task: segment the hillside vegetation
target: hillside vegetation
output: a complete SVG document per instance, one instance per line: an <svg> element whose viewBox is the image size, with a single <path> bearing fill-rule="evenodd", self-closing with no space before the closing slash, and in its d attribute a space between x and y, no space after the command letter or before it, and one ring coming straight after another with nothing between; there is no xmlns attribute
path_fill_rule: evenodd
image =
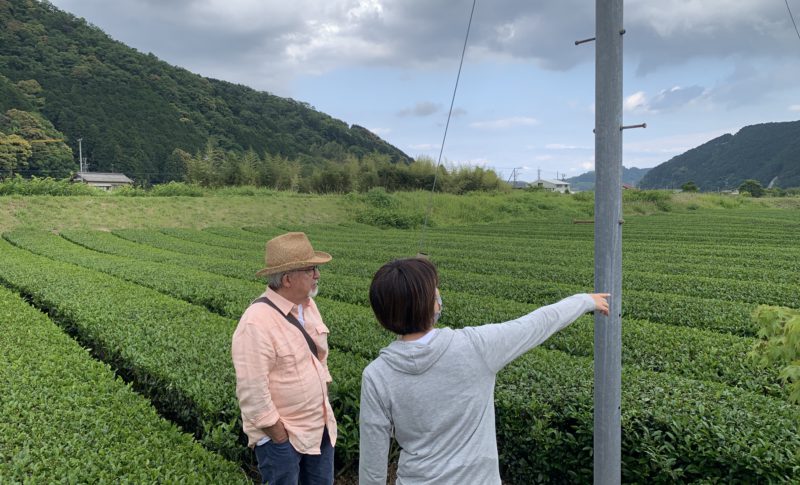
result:
<svg viewBox="0 0 800 485"><path fill-rule="evenodd" d="M688 151L650 170L642 179L639 186L646 189L661 188L679 188L687 182L693 182L703 191L713 191L738 188L746 179L758 180L765 188L775 179L775 186L783 188L800 187L800 121L769 123L746 126L734 135L726 134Z"/></svg>
<svg viewBox="0 0 800 485"><path fill-rule="evenodd" d="M0 117L12 109L43 116L63 137L51 132L54 139L62 138L77 156L79 136L83 138L83 153L93 171L121 171L140 181L157 182L182 179L185 171L173 154L176 148L192 154L211 143L223 150L245 151L251 149L260 154L283 157L307 164L317 164L350 156L358 158L374 152L386 156L393 162L410 162L409 157L364 128L335 119L302 102L279 97L243 86L203 77L161 61L153 55L141 53L110 38L98 28L44 1L26 0L0 0ZM16 167L16 172L37 175L55 175L34 164ZM12 134L0 124L0 140ZM78 164L74 162L66 170L76 170Z"/></svg>
<svg viewBox="0 0 800 485"><path fill-rule="evenodd" d="M575 177L565 179L571 184L570 186L572 191L579 191L594 190L596 177L594 169ZM642 178L650 169L648 168L639 168L635 167L627 168L623 166L622 169L621 179L623 184L629 184L633 186L637 186Z"/></svg>

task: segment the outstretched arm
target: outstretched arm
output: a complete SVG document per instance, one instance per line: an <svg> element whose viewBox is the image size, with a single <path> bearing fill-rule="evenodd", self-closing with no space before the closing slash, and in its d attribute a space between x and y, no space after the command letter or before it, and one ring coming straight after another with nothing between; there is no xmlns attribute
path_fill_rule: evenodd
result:
<svg viewBox="0 0 800 485"><path fill-rule="evenodd" d="M570 324L586 312L597 311L607 315L609 308L607 300L610 294L579 294L564 299L554 304L542 307L515 320L497 324L490 324L464 329L467 333L491 370L497 372L516 358L545 341L553 334Z"/></svg>

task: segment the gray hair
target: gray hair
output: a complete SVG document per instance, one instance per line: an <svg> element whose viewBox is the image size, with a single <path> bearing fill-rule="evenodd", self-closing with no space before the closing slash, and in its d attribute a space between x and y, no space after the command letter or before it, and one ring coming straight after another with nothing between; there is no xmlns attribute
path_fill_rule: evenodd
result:
<svg viewBox="0 0 800 485"><path fill-rule="evenodd" d="M268 276L268 287L275 291L283 287L283 277L290 272L288 271L285 272L275 273Z"/></svg>

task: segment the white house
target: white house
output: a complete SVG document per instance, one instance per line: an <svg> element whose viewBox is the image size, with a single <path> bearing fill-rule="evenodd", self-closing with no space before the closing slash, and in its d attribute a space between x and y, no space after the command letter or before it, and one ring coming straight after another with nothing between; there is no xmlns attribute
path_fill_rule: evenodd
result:
<svg viewBox="0 0 800 485"><path fill-rule="evenodd" d="M570 192L570 185L567 181L544 179L538 179L530 183L530 187L537 188L541 188L547 191L553 191L562 193L566 193Z"/></svg>
<svg viewBox="0 0 800 485"><path fill-rule="evenodd" d="M125 175L120 173L83 172L82 172L78 172L72 179L72 182L79 182L105 190L112 190L118 187L125 186L129 186L133 184L133 180L129 178Z"/></svg>

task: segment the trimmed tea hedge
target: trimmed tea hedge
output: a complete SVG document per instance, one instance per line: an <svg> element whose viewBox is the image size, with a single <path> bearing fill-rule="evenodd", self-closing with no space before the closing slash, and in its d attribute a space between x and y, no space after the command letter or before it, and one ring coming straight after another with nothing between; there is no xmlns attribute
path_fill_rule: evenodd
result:
<svg viewBox="0 0 800 485"><path fill-rule="evenodd" d="M244 448L238 405L235 395L235 378L230 355L230 343L236 321L210 313L199 307L113 277L42 257L17 248L2 239L0 247L4 262L0 267L0 281L30 298L36 306L47 309L51 316L66 327L97 355L133 382L134 387L146 394L157 407L175 421L193 431L204 445L228 458L250 460L252 455ZM341 366L331 370L335 378L351 383L360 378L361 367ZM343 397L330 395L334 406L349 406L356 391L338 385ZM335 356L337 350L331 350L331 359L360 361L356 356Z"/></svg>
<svg viewBox="0 0 800 485"><path fill-rule="evenodd" d="M791 483L800 481L800 440L797 408L787 403L718 384L686 379L624 367L622 380L622 481L626 483ZM592 361L568 356L559 352L535 350L514 362L499 375L496 392L498 445L504 477L511 482L590 483L592 479L593 415L592 385L593 381Z"/></svg>
<svg viewBox="0 0 800 485"><path fill-rule="evenodd" d="M135 393L106 366L96 361L44 315L4 288L0 287L0 396L0 482L7 483L249 483L240 467L206 450L176 426L160 417L146 399Z"/></svg>

